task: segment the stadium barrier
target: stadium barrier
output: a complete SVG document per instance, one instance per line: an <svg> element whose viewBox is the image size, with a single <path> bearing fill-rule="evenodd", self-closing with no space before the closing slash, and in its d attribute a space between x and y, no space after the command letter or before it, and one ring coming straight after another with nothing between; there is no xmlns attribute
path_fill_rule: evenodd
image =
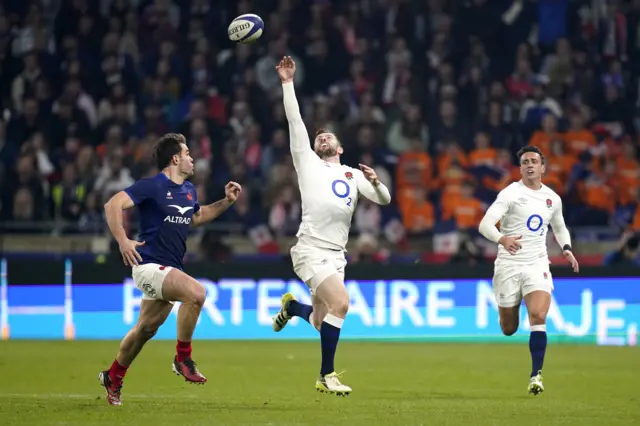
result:
<svg viewBox="0 0 640 426"><path fill-rule="evenodd" d="M528 326L525 311L521 311L521 327L514 339L501 336L497 315L497 310L491 285L491 266L413 265L353 265L348 267L346 284L351 298L348 320L341 336L348 339L376 339L499 342L519 341L528 337ZM24 261L2 260L0 323L3 339L120 339L135 322L142 294L132 283L128 269L118 262ZM279 309L281 293L291 291L303 302L310 303L307 287L295 277L287 261L277 263L227 264L197 263L187 265L186 271L199 279L207 290L207 298L194 339L305 339L317 337L314 329L295 318L283 333L272 333L271 318ZM565 268L553 268L555 290L548 318L548 331L552 340L564 342L609 345L637 345L637 324L640 319L640 275L635 268L587 268L577 277ZM157 339L175 339L176 321L170 320L159 330Z"/></svg>

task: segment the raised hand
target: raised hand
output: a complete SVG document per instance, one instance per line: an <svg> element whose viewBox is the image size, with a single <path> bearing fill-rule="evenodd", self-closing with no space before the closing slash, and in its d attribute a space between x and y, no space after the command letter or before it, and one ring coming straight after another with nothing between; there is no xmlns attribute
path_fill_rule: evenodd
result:
<svg viewBox="0 0 640 426"><path fill-rule="evenodd" d="M282 83L292 82L296 69L295 63L290 56L284 56L280 63L276 66L276 70L280 78Z"/></svg>
<svg viewBox="0 0 640 426"><path fill-rule="evenodd" d="M235 182L231 181L230 180L225 187L225 193L227 201L231 202L232 203L236 201L237 201L239 195L242 190L241 185Z"/></svg>

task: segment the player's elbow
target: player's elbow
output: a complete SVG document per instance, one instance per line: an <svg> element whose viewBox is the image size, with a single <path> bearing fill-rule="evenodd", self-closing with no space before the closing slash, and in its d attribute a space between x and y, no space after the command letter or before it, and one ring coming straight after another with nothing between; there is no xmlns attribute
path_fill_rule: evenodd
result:
<svg viewBox="0 0 640 426"><path fill-rule="evenodd" d="M134 206L134 202L126 192L122 191L115 194L105 203L104 208L106 212L115 210L119 211L120 210L125 210L130 208Z"/></svg>

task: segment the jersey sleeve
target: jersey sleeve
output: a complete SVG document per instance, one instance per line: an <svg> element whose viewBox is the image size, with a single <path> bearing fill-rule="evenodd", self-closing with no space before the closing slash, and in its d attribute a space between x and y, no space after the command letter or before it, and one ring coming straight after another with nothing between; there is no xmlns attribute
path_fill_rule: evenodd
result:
<svg viewBox="0 0 640 426"><path fill-rule="evenodd" d="M511 203L511 195L509 190L505 187L498 195L496 199L492 205L488 208L484 216L491 219L494 225L503 218L503 217L508 211L510 207Z"/></svg>
<svg viewBox="0 0 640 426"><path fill-rule="evenodd" d="M200 211L201 207L199 203L198 196L196 188L192 185L191 186L190 191L193 195L194 201L194 206L193 210L194 214L196 214Z"/></svg>
<svg viewBox="0 0 640 426"><path fill-rule="evenodd" d="M289 126L290 138L290 148L295 168L298 172L304 167L305 163L309 163L319 161L319 157L312 151L308 132L300 113L299 105L297 100L293 83L286 83L282 85L283 91L283 100L285 112Z"/></svg>
<svg viewBox="0 0 640 426"><path fill-rule="evenodd" d="M562 199L557 195L556 200L556 205L552 214L550 221L551 226L556 239L560 246L563 247L566 245L571 245L571 236L569 231L566 226L563 214Z"/></svg>
<svg viewBox="0 0 640 426"><path fill-rule="evenodd" d="M150 179L141 179L130 186L124 190L129 196L132 200L136 206L139 205L147 199L155 199L157 195L158 191L158 187L157 183Z"/></svg>
<svg viewBox="0 0 640 426"><path fill-rule="evenodd" d="M496 227L496 223L501 220L508 211L510 206L510 195L508 190L504 188L498 195L495 201L489 208L480 222L478 230L482 236L495 243L498 243L503 236L501 232Z"/></svg>
<svg viewBox="0 0 640 426"><path fill-rule="evenodd" d="M391 199L391 195L389 189L380 181L376 187L366 178L361 170L352 169L352 172L355 176L356 181L359 193L366 197L368 199L380 205L386 205L390 203Z"/></svg>

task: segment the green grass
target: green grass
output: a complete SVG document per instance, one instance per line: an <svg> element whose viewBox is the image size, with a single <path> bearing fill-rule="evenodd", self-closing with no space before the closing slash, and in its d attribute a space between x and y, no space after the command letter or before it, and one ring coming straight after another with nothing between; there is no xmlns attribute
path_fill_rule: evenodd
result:
<svg viewBox="0 0 640 426"><path fill-rule="evenodd" d="M527 345L346 342L339 344L338 369L345 369L344 382L355 389L348 399L320 394L313 389L319 366L319 342L195 342L194 357L209 381L205 386L189 385L170 371L175 344L171 342L150 342L132 367L125 381L122 407L109 407L97 380L97 372L111 364L118 342L36 342L10 341L0 343L0 425L11 425L154 425L421 425L631 425L640 423L640 395L638 391L640 348L550 345L545 366L545 393L536 397L526 394L530 364Z"/></svg>

